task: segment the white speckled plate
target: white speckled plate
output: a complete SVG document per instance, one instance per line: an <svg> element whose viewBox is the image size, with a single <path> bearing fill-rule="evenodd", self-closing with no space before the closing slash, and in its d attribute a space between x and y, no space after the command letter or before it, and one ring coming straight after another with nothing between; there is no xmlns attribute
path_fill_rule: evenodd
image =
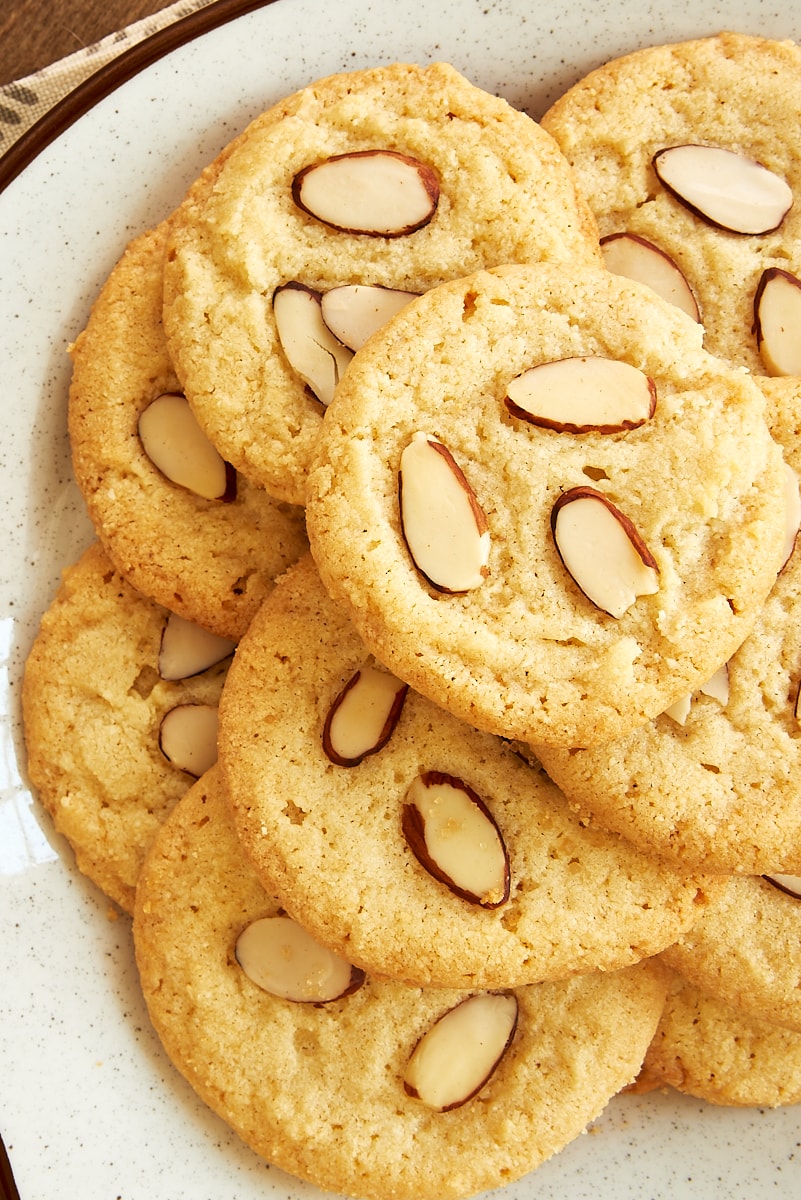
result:
<svg viewBox="0 0 801 1200"><path fill-rule="evenodd" d="M0 355L4 420L0 436L5 547L0 564L3 734L0 815L0 1126L23 1200L81 1197L85 1200L289 1200L318 1194L257 1160L192 1094L167 1061L151 1028L137 987L128 919L111 919L108 902L82 878L26 787L18 708L21 665L62 567L74 560L92 536L71 476L65 429L67 346L83 325L91 301L129 238L166 215L205 162L250 118L281 95L332 71L394 61L449 60L473 81L538 116L564 88L597 63L641 45L715 33L724 28L784 37L798 31L791 0L650 3L645 0L443 0L426 6L416 0L281 0L264 7L224 0L179 31L186 44L161 38L133 50L66 105L0 165ZM527 1179L497 1195L505 1200L683 1200L750 1200L763 1194L801 1195L801 1112L797 1109L770 1112L723 1110L673 1096L617 1097L591 1131Z"/></svg>

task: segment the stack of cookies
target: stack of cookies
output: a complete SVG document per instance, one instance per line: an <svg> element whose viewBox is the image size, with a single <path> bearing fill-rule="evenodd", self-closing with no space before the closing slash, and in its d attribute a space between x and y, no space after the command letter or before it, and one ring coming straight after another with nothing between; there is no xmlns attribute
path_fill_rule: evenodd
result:
<svg viewBox="0 0 801 1200"><path fill-rule="evenodd" d="M801 648L797 628L800 441L801 163L793 140L801 111L801 51L791 44L727 35L639 52L580 81L538 124L445 66L393 65L322 79L259 116L201 174L178 209L126 248L74 345L69 427L75 469L98 539L66 574L27 660L23 702L30 778L85 873L130 915L144 999L168 1054L203 1099L265 1159L327 1190L378 1200L464 1197L520 1179L579 1135L619 1091L670 1086L718 1104L774 1106L801 1100L801 823L794 767L801 742Z"/></svg>

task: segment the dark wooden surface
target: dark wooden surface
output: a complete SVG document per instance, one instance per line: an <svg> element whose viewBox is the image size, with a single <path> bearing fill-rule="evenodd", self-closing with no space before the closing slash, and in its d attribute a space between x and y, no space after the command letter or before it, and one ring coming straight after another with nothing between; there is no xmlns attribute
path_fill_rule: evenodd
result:
<svg viewBox="0 0 801 1200"><path fill-rule="evenodd" d="M0 85L12 82L79 50L124 27L169 6L171 0L6 0L0 6Z"/></svg>

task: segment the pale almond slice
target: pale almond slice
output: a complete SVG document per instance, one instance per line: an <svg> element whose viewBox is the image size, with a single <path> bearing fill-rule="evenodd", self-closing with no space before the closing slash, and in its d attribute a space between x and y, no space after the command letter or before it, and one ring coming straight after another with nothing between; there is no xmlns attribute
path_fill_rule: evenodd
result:
<svg viewBox="0 0 801 1200"><path fill-rule="evenodd" d="M801 281L794 275L780 268L770 267L763 272L756 290L754 302L754 329L761 358L768 374L773 377L801 376Z"/></svg>
<svg viewBox="0 0 801 1200"><path fill-rule="evenodd" d="M163 393L152 401L139 416L138 434L145 453L157 469L169 480L206 499L215 500L233 500L236 491L235 473L211 443L199 425L185 397L178 393Z"/></svg>
<svg viewBox="0 0 801 1200"><path fill-rule="evenodd" d="M457 896L487 908L495 908L508 901L510 888L510 871L508 855L499 829L488 808L472 788L458 778L435 771L427 771L416 777L408 790L402 812L402 828L410 849L432 876L450 888Z"/></svg>
<svg viewBox="0 0 801 1200"><path fill-rule="evenodd" d="M488 574L490 538L485 515L463 472L448 449L438 441L419 431L406 446L401 456L399 486L402 529L410 553L417 567L434 587L446 592L461 593L480 586Z"/></svg>
<svg viewBox="0 0 801 1200"><path fill-rule="evenodd" d="M586 356L547 361L530 368L511 380L507 386L506 406L513 415L536 425L562 432L577 434L592 432L607 434L637 428L652 417L656 407L656 391L654 381L642 371L626 362L601 356Z"/></svg>
<svg viewBox="0 0 801 1200"><path fill-rule="evenodd" d="M728 663L723 663L706 682L699 687L700 693L708 697L717 700L724 708L729 702L729 678Z"/></svg>
<svg viewBox="0 0 801 1200"><path fill-rule="evenodd" d="M176 706L167 712L161 722L159 734L159 745L163 754L174 766L197 779L217 761L218 708L212 705L188 703Z"/></svg>
<svg viewBox="0 0 801 1200"><path fill-rule="evenodd" d="M163 679L170 680L189 678L202 672L231 655L236 647L234 642L211 632L175 613L170 613L166 621L162 633L158 662L159 673Z"/></svg>
<svg viewBox="0 0 801 1200"><path fill-rule="evenodd" d="M466 999L445 1013L419 1041L408 1061L404 1077L404 1087L407 1093L419 1099L430 1108L442 1112L454 1109L464 1104L480 1092L497 1068L513 1039L518 1019L518 1002L513 993L480 993Z"/></svg>
<svg viewBox="0 0 801 1200"><path fill-rule="evenodd" d="M551 525L556 547L564 566L587 598L601 610L616 618L621 617L639 597L656 593L659 587L659 576L656 562L631 520L602 493L590 487L576 487L562 494L552 508Z"/></svg>
<svg viewBox="0 0 801 1200"><path fill-rule="evenodd" d="M281 345L292 369L326 408L330 404L339 381L353 356L353 352L334 336L323 320L320 294L295 280L278 288L273 295L273 311L276 328Z"/></svg>
<svg viewBox="0 0 801 1200"><path fill-rule="evenodd" d="M661 149L653 156L653 165L659 179L676 198L694 213L709 223L730 232L754 235L770 232L779 227L793 203L793 194L786 181L752 158L727 148L694 144L683 144Z"/></svg>
<svg viewBox="0 0 801 1200"><path fill-rule="evenodd" d="M326 1003L353 993L364 981L364 972L354 967L342 957L319 943L297 922L286 916L259 918L244 928L237 939L235 947L236 960L248 978L260 988L279 998L301 1003Z"/></svg>
<svg viewBox="0 0 801 1200"><path fill-rule="evenodd" d="M390 237L405 236L428 224L436 211L439 199L439 180L432 168L407 155L382 149L373 149L334 156L305 168L295 177L292 187L293 199L300 209L340 232Z"/></svg>
<svg viewBox="0 0 801 1200"><path fill-rule="evenodd" d="M801 490L799 486L799 477L795 471L789 464L785 462L785 490L786 512L784 551L782 569L793 555L801 525Z"/></svg>
<svg viewBox="0 0 801 1200"><path fill-rule="evenodd" d="M797 875L780 873L775 873L771 874L766 874L762 877L782 891L796 899L801 899L801 876Z"/></svg>
<svg viewBox="0 0 801 1200"><path fill-rule="evenodd" d="M399 719L409 687L389 672L365 665L356 671L336 698L327 715L323 731L323 747L328 757L338 765L348 767L355 766L367 756L376 753L386 745Z"/></svg>
<svg viewBox="0 0 801 1200"><path fill-rule="evenodd" d="M700 322L700 313L696 299L684 273L666 251L639 235L625 231L604 236L600 241L603 258L608 269L613 273L647 285L662 298L680 309L697 322Z"/></svg>
<svg viewBox="0 0 801 1200"><path fill-rule="evenodd" d="M366 341L414 298L416 294L408 291L373 285L349 284L330 289L321 295L321 309L324 322L337 339L354 352L360 349Z"/></svg>
<svg viewBox="0 0 801 1200"><path fill-rule="evenodd" d="M664 710L664 714L680 726L684 726L691 710L692 696L689 692Z"/></svg>

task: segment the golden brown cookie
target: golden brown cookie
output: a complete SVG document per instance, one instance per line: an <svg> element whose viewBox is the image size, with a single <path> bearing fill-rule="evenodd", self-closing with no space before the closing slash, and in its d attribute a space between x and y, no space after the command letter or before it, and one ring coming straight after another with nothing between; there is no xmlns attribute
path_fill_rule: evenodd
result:
<svg viewBox="0 0 801 1200"><path fill-rule="evenodd" d="M349 993L323 1002L304 1002L274 994L279 985L270 972L269 991L254 982L254 960L242 951L241 935L257 922L281 916L282 909L242 858L214 768L189 791L157 835L139 879L134 920L136 953L144 995L154 1024L171 1059L199 1094L256 1152L275 1165L328 1190L373 1200L447 1200L508 1184L532 1170L583 1131L611 1097L634 1077L657 1024L665 992L664 972L657 963L642 963L622 971L515 989L488 998L479 991L425 990L369 975ZM461 1002L488 999L517 1014L511 1041L494 1070L472 1098L439 1112L444 1096L431 1096L418 1077L415 1096L405 1087L409 1061L418 1041ZM477 1039L488 1039L493 1025L482 1019L459 1035L453 1074L472 1081L470 1065ZM255 955L260 967L273 965L273 955ZM463 1099L461 1083L451 1094L451 1102Z"/></svg>
<svg viewBox="0 0 801 1200"><path fill-rule="evenodd" d="M284 575L240 642L221 700L219 745L222 774L243 848L268 889L309 931L363 968L426 985L496 987L622 967L665 948L698 918L713 881L667 867L615 835L585 829L538 767L530 767L509 745L454 718L383 670L366 649L343 611L327 595L309 556Z"/></svg>
<svg viewBox="0 0 801 1200"><path fill-rule="evenodd" d="M234 645L188 625L136 591L117 571L99 543L95 543L63 575L60 589L45 613L25 665L22 700L28 775L40 800L73 849L79 869L125 910L132 911L135 886L144 852L163 818L215 754L217 704Z"/></svg>
<svg viewBox="0 0 801 1200"><path fill-rule="evenodd" d="M760 375L801 374L797 330L801 305L801 176L796 133L801 117L801 49L796 43L725 31L717 36L645 48L603 64L569 89L541 118L576 171L579 184L596 217L610 267L670 288L687 303L687 290L699 308L707 349Z"/></svg>
<svg viewBox="0 0 801 1200"><path fill-rule="evenodd" d="M763 394L752 380L703 351L698 325L644 288L605 271L540 265L498 267L432 290L394 318L354 359L327 414L310 477L306 512L311 548L328 590L345 605L368 647L395 673L461 718L501 735L562 746L605 743L630 731L705 681L751 630L782 560L785 516L783 461L765 423Z"/></svg>
<svg viewBox="0 0 801 1200"><path fill-rule="evenodd" d="M198 428L182 394L168 352L161 320L163 252L170 222L133 239L109 276L95 301L87 324L72 349L73 370L69 402L69 430L75 474L96 531L117 568L143 593L224 637L239 638L277 575L307 549L302 509L278 502L227 465Z"/></svg>
<svg viewBox="0 0 801 1200"><path fill-rule="evenodd" d="M165 326L176 369L199 420L216 446L237 469L281 498L302 504L307 470L333 384L345 368L355 341L338 326L323 323L319 301L343 286L417 293L476 268L511 261L600 262L595 225L553 140L528 116L474 85L452 67L441 63L423 67L402 63L335 75L315 82L266 111L250 125L201 189L194 187L173 227L165 276ZM280 303L298 301L305 316L281 318ZM402 197L420 192L422 207L407 214ZM323 202L305 190L319 179ZM335 164L331 180L313 170ZM345 197L343 213L331 207L341 193Z"/></svg>

